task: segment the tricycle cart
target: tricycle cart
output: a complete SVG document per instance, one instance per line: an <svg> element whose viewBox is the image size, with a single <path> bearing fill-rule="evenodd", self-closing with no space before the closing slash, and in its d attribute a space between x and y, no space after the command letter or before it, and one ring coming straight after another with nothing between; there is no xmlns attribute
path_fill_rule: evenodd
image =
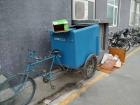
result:
<svg viewBox="0 0 140 105"><path fill-rule="evenodd" d="M70 31L64 32L56 32L50 31L51 44L51 48L59 50L61 52L61 56L60 61L64 67L65 67L71 70L76 70L80 68L86 73L86 75L88 78L92 76L91 75L95 70L96 60L96 56L98 56L99 52L99 25L97 24L96 24L89 26L80 28L78 27L73 27Z"/></svg>
<svg viewBox="0 0 140 105"><path fill-rule="evenodd" d="M36 87L35 81L30 77L30 75L33 71L33 67L47 61L51 61L50 67L49 71L46 72L41 74L42 78L43 76L43 81L46 82L50 81L50 84L53 89L54 87L51 83L52 78L53 80L53 74L52 69L55 64L59 66L63 69L71 70L73 71L78 70L82 71L86 79L87 78L91 78L94 73L96 69L97 55L98 57L99 51L99 25L97 24L93 24L93 25L85 27L74 27L69 30L70 31L64 32L57 32L49 31L50 34L51 48L50 54L45 56L41 58L37 56L35 51L30 51L29 56L29 58L31 58L35 60L34 62L27 64L26 68L24 72L13 76L9 76L5 82L1 83L0 84L0 98L2 95L3 99L4 100L0 100L0 105L6 105L10 103L12 105L12 104L17 105L26 105L30 102L34 95ZM13 94L8 97L6 95L5 99L3 93L8 91L9 89L12 93ZM26 96L24 91L27 89L28 90L26 87L30 87L30 91L28 92L26 91L28 97L25 97ZM20 98L23 101L20 104L15 101L17 101L21 102ZM22 94L24 97L23 99L19 97L21 97Z"/></svg>

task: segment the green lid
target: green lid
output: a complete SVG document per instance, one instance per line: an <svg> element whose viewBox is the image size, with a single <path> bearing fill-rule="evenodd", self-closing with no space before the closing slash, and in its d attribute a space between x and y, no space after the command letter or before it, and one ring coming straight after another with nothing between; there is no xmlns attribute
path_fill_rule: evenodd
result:
<svg viewBox="0 0 140 105"><path fill-rule="evenodd" d="M60 19L62 20L57 20L53 21L53 25L66 24L68 24L68 21L65 19Z"/></svg>

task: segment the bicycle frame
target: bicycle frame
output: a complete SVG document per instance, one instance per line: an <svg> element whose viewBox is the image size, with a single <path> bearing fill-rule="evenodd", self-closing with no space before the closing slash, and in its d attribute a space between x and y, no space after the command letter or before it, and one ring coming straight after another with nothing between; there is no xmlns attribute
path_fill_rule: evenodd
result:
<svg viewBox="0 0 140 105"><path fill-rule="evenodd" d="M35 60L35 62L29 64L28 63L24 72L28 77L30 73L33 72L33 67L34 67L44 62L51 60L51 63L48 74L47 72L43 75L42 76L47 78L49 80L53 79L52 78L52 69L54 65L55 62L57 62L61 65L62 65L60 61L61 56L56 54L51 54L50 56L46 56L40 59ZM35 57L30 57L33 58L35 59Z"/></svg>
<svg viewBox="0 0 140 105"><path fill-rule="evenodd" d="M30 78L30 73L34 72L33 71L33 67L34 67L46 61L47 61L51 60L51 64L49 70L49 72L45 72L42 76L48 79L49 80L51 80L53 76L52 75L52 69L56 61L62 66L60 60L61 56L59 54L55 53L52 53L48 56L44 56L44 57L40 59L36 59L35 56L29 57L31 58L35 58L35 61L31 63L27 64L26 68L23 73L16 74L22 76L23 76L23 77L20 82L20 84L18 84L13 88L12 89L14 92L14 96L9 98L10 99L8 99L2 102L5 102L9 100L10 100L17 95L18 95L19 92L23 90L21 89L24 89L24 85L25 85L27 81L28 83L28 78ZM16 75L11 76L10 78L8 78L9 80L13 78L16 78ZM0 85L1 89L5 87L1 87L2 86L4 85L2 84L0 84ZM52 87L54 86L52 85L50 81L51 88Z"/></svg>

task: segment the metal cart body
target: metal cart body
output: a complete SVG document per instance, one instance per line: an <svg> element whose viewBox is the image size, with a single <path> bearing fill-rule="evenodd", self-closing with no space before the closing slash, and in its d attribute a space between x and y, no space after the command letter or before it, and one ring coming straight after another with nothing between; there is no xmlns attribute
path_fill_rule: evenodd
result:
<svg viewBox="0 0 140 105"><path fill-rule="evenodd" d="M95 56L99 55L99 25L97 24L95 24L93 25L78 29L74 28L67 32L64 32L56 33L52 31L50 31L51 47L51 49L57 49L61 51L62 58L61 56L60 60L61 62L65 67L69 68L72 68L73 70L77 69L82 66L90 55L95 55Z"/></svg>

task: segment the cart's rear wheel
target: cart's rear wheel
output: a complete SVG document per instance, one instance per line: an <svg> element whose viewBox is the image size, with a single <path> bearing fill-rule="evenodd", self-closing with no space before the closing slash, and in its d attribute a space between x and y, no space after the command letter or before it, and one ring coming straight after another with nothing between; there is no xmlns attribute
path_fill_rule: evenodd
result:
<svg viewBox="0 0 140 105"><path fill-rule="evenodd" d="M90 78L95 74L97 61L96 56L92 55L85 63L83 68L84 76L87 80L88 79Z"/></svg>

